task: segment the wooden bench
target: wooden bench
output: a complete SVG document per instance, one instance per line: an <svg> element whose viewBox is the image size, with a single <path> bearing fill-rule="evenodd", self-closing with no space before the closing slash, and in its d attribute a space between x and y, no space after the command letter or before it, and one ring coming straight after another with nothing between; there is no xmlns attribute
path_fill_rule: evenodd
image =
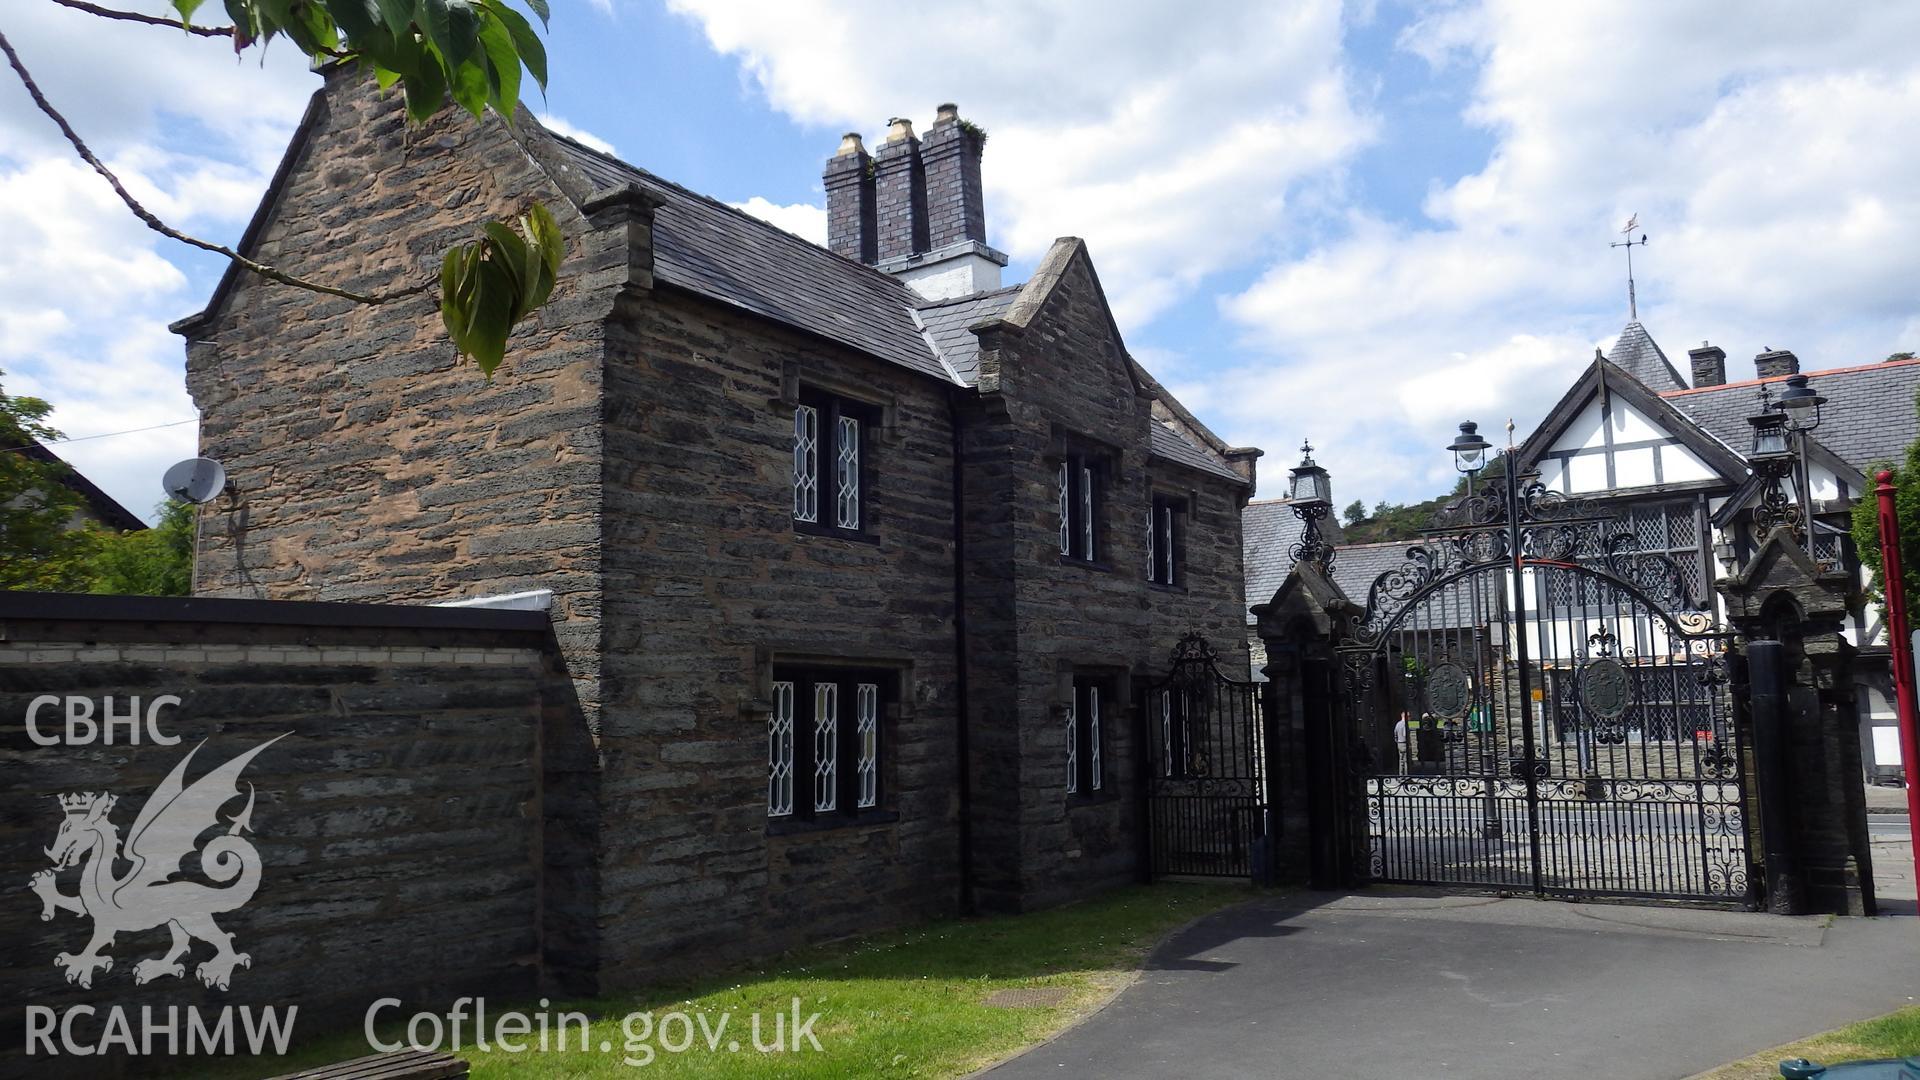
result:
<svg viewBox="0 0 1920 1080"><path fill-rule="evenodd" d="M379 1054L274 1077L269 1080L455 1080L469 1076L469 1064L464 1060L446 1053L410 1049Z"/></svg>

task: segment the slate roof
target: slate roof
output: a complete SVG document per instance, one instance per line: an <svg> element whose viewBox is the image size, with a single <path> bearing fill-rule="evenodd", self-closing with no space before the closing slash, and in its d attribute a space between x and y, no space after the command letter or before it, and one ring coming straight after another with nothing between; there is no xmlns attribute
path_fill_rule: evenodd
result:
<svg viewBox="0 0 1920 1080"><path fill-rule="evenodd" d="M1190 441L1182 434L1163 423L1153 422L1151 426L1150 450L1152 455L1244 484L1244 478L1213 456Z"/></svg>
<svg viewBox="0 0 1920 1080"><path fill-rule="evenodd" d="M1002 315L1013 303L1023 286L1015 285L1000 289L945 301L921 303L917 312L920 324L947 363L963 383L973 386L978 380L978 338L968 328L982 320Z"/></svg>
<svg viewBox="0 0 1920 1080"><path fill-rule="evenodd" d="M29 459L58 467L57 480L81 497L91 514L101 525L120 532L141 531L149 528L140 517L129 510L53 451L36 440L29 439L27 443L14 451Z"/></svg>
<svg viewBox="0 0 1920 1080"><path fill-rule="evenodd" d="M808 331L952 384L966 384L937 354L915 321L913 311L923 300L899 279L836 254L734 208L556 134L553 139L568 163L599 189L634 183L664 201L654 216L655 274L660 280Z"/></svg>
<svg viewBox="0 0 1920 1080"><path fill-rule="evenodd" d="M1898 461L1920 433L1920 413L1916 413L1915 394L1920 391L1920 359L1806 372L1812 386L1829 398L1814 438L1851 466L1867 474L1877 462ZM1663 392L1662 398L1722 441L1742 450L1750 444L1752 432L1745 419L1759 410L1759 387L1765 382L1776 395L1785 376L1726 384L1718 387Z"/></svg>
<svg viewBox="0 0 1920 1080"><path fill-rule="evenodd" d="M1663 392L1685 389L1688 385L1641 323L1636 320L1627 323L1606 358L1612 363L1632 375L1648 388L1656 392Z"/></svg>
<svg viewBox="0 0 1920 1080"><path fill-rule="evenodd" d="M1270 601L1293 567L1291 548L1300 538L1302 523L1292 512L1289 501L1284 499L1252 500L1242 509L1243 550L1246 602L1248 607Z"/></svg>
<svg viewBox="0 0 1920 1080"><path fill-rule="evenodd" d="M1352 602L1365 606L1372 586L1381 574L1406 561L1406 552L1423 541L1407 540L1338 546L1336 550L1332 577Z"/></svg>

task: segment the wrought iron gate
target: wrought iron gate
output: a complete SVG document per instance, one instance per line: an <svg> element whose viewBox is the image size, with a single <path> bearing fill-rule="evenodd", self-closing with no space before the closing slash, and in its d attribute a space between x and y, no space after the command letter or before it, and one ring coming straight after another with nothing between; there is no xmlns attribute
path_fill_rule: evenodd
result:
<svg viewBox="0 0 1920 1080"><path fill-rule="evenodd" d="M1233 679L1220 670L1216 654L1200 635L1188 634L1175 648L1168 677L1143 687L1140 699L1146 817L1147 862L1152 876L1212 876L1249 878L1263 869L1264 841L1271 829L1266 749L1269 744L1262 722L1261 683Z"/></svg>
<svg viewBox="0 0 1920 1080"><path fill-rule="evenodd" d="M1453 885L1547 895L1644 897L1752 904L1742 723L1732 707L1727 665L1730 640L1697 597L1704 569L1638 550L1638 538L1590 506L1574 504L1534 482L1508 482L1504 507L1496 490L1449 505L1425 540L1371 584L1364 613L1339 647L1351 759L1345 783L1360 876L1383 882Z"/></svg>

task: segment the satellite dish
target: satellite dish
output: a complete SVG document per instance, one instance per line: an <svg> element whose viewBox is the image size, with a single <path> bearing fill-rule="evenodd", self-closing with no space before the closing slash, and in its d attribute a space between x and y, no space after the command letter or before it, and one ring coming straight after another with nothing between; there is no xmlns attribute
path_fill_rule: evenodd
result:
<svg viewBox="0 0 1920 1080"><path fill-rule="evenodd" d="M190 458L177 463L169 468L163 476L162 485L168 495L197 505L207 503L220 494L224 488L226 480L225 468L216 460L205 458Z"/></svg>

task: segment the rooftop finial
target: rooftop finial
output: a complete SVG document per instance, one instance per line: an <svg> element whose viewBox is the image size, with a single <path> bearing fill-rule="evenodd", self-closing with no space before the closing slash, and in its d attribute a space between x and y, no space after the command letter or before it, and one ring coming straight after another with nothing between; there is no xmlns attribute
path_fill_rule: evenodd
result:
<svg viewBox="0 0 1920 1080"><path fill-rule="evenodd" d="M1610 247L1626 249L1627 261L1627 278L1629 294L1630 321L1637 322L1637 302L1632 265L1631 250L1633 246L1645 246L1648 238L1643 232L1636 241L1632 235L1638 227L1636 212L1629 219L1620 232L1628 238L1623 241L1610 243Z"/></svg>

